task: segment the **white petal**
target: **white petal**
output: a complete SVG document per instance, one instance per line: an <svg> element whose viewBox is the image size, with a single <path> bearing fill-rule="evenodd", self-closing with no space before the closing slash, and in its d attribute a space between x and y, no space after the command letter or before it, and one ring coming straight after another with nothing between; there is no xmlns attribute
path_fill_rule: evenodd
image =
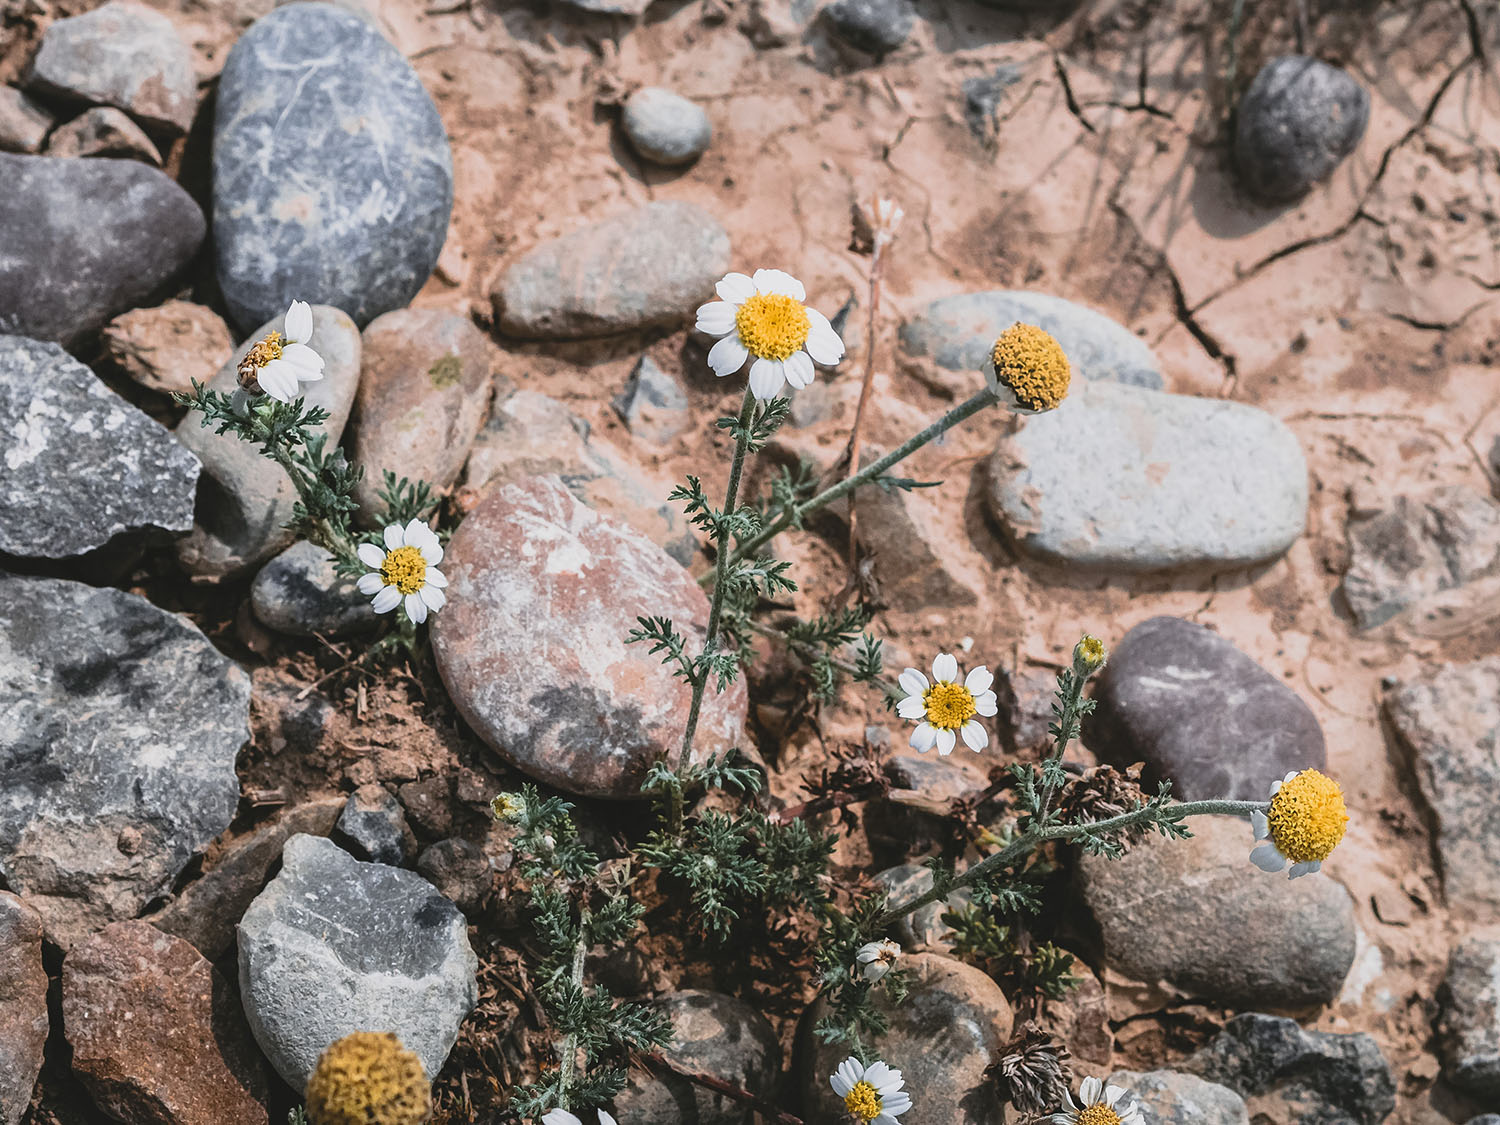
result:
<svg viewBox="0 0 1500 1125"><path fill-rule="evenodd" d="M964 685L976 698L991 688L994 678L985 665L972 669L965 679Z"/></svg>
<svg viewBox="0 0 1500 1125"><path fill-rule="evenodd" d="M388 550L394 551L403 545L404 535L404 528L398 524L387 525L383 532L383 539Z"/></svg>
<svg viewBox="0 0 1500 1125"><path fill-rule="evenodd" d="M899 1071L894 1071L882 1060L878 1060L866 1069L864 1077L879 1093L883 1094L892 1088L899 1089L901 1080Z"/></svg>
<svg viewBox="0 0 1500 1125"><path fill-rule="evenodd" d="M1321 867L1321 861L1306 861L1293 864L1290 869L1289 874L1289 878L1294 879L1304 875L1318 872Z"/></svg>
<svg viewBox="0 0 1500 1125"><path fill-rule="evenodd" d="M716 343L708 353L707 362L716 375L723 377L734 373L740 370L748 357L748 351L736 335L728 335Z"/></svg>
<svg viewBox="0 0 1500 1125"><path fill-rule="evenodd" d="M424 560L430 567L441 563L444 553L442 546L435 538L431 541L424 542L419 549Z"/></svg>
<svg viewBox="0 0 1500 1125"><path fill-rule="evenodd" d="M705 303L697 309L695 330L717 336L724 336L734 331L736 326L736 305L723 301Z"/></svg>
<svg viewBox="0 0 1500 1125"><path fill-rule="evenodd" d="M749 382L752 392L756 398L765 401L776 397L785 383L784 365L779 361L757 358L750 367Z"/></svg>
<svg viewBox="0 0 1500 1125"><path fill-rule="evenodd" d="M996 693L991 690L980 693L975 698L976 711L980 715L986 717L992 717L998 713L998 705Z"/></svg>
<svg viewBox="0 0 1500 1125"><path fill-rule="evenodd" d="M809 336L804 346L813 360L825 366L834 366L842 360L845 350L843 341L826 317L815 309L807 308L806 312L809 319Z"/></svg>
<svg viewBox="0 0 1500 1125"><path fill-rule="evenodd" d="M984 726L971 718L962 725L961 732L965 744L971 749L977 752L985 748L988 744L988 736Z"/></svg>
<svg viewBox="0 0 1500 1125"><path fill-rule="evenodd" d="M413 519L401 529L401 544L405 546L420 547L424 539L423 532L427 530L426 525L417 519Z"/></svg>
<svg viewBox="0 0 1500 1125"><path fill-rule="evenodd" d="M290 305L284 319L285 338L294 343L305 344L311 338L313 331L313 318L308 302L293 300Z"/></svg>
<svg viewBox="0 0 1500 1125"><path fill-rule="evenodd" d="M1119 1102L1120 1098L1126 1096L1128 1092L1125 1088L1115 1085L1106 1085L1104 1092L1104 1101L1107 1106L1112 1108Z"/></svg>
<svg viewBox="0 0 1500 1125"><path fill-rule="evenodd" d="M418 593L406 595L404 602L404 607L407 615L413 623L420 624L425 621L429 609Z"/></svg>
<svg viewBox="0 0 1500 1125"><path fill-rule="evenodd" d="M602 1109L597 1110L600 1125L617 1125L616 1119L609 1113Z"/></svg>
<svg viewBox="0 0 1500 1125"><path fill-rule="evenodd" d="M368 597L377 594L385 585L381 575L377 573L367 573L358 579L356 585L359 592Z"/></svg>
<svg viewBox="0 0 1500 1125"><path fill-rule="evenodd" d="M907 668L898 678L899 687L910 695L921 696L925 694L929 688L929 684L925 676L916 668Z"/></svg>
<svg viewBox="0 0 1500 1125"><path fill-rule="evenodd" d="M1256 847L1250 854L1251 861L1258 867L1264 871L1271 872L1279 872L1286 866L1286 860L1272 842L1267 841Z"/></svg>
<svg viewBox="0 0 1500 1125"><path fill-rule="evenodd" d="M1103 1092L1104 1084L1101 1079L1090 1075L1082 1080L1079 1090L1080 1098L1085 1106L1090 1106L1098 1103Z"/></svg>
<svg viewBox="0 0 1500 1125"><path fill-rule="evenodd" d="M889 1111L883 1111L873 1119L872 1125L901 1125L896 1117Z"/></svg>
<svg viewBox="0 0 1500 1125"><path fill-rule="evenodd" d="M446 597L441 589L427 583L419 592L419 596L429 611L435 612L443 608L446 603Z"/></svg>
<svg viewBox="0 0 1500 1125"><path fill-rule="evenodd" d="M275 400L285 403L291 403L297 396L298 381L295 367L278 360L273 360L257 371L257 380L263 392Z"/></svg>
<svg viewBox="0 0 1500 1125"><path fill-rule="evenodd" d="M791 297L799 302L805 300L805 289L801 282L783 271L776 269L760 269L754 274L753 283L758 293L783 295Z"/></svg>
<svg viewBox="0 0 1500 1125"><path fill-rule="evenodd" d="M798 389L808 386L813 380L816 372L811 357L804 351L799 351L787 359L784 364L785 375L789 384Z"/></svg>
<svg viewBox="0 0 1500 1125"><path fill-rule="evenodd" d="M358 556L362 562L373 570L377 570L383 565L386 553L373 543L361 543L357 549Z"/></svg>
<svg viewBox="0 0 1500 1125"><path fill-rule="evenodd" d="M291 364L298 369L299 377L306 381L313 381L322 378L325 362L312 348L302 344L292 343L283 348L281 359Z"/></svg>
<svg viewBox="0 0 1500 1125"><path fill-rule="evenodd" d="M399 589L394 586L384 586L372 601L372 609L377 613L385 613L390 611L402 601Z"/></svg>
<svg viewBox="0 0 1500 1125"><path fill-rule="evenodd" d="M558 1108L550 1111L542 1117L542 1125L583 1125L578 1117L563 1109Z"/></svg>
<svg viewBox="0 0 1500 1125"><path fill-rule="evenodd" d="M918 725L914 730L909 740L909 745L920 752L925 753L933 748L938 739L938 732L936 728L925 722Z"/></svg>
<svg viewBox="0 0 1500 1125"><path fill-rule="evenodd" d="M957 679L958 669L956 658L952 654L946 653L940 653L935 659L933 665L933 678L940 683L952 683Z"/></svg>
<svg viewBox="0 0 1500 1125"><path fill-rule="evenodd" d="M1283 783L1289 782L1295 778L1300 771L1296 770L1292 770L1285 774L1282 780Z"/></svg>
<svg viewBox="0 0 1500 1125"><path fill-rule="evenodd" d="M909 1094L904 1091L897 1091L883 1099L883 1112L893 1115L897 1115L906 1112L911 1108L912 1100Z"/></svg>
<svg viewBox="0 0 1500 1125"><path fill-rule="evenodd" d="M954 731L945 729L937 729L936 734L937 745L940 755L945 756L950 755L956 744L956 736Z"/></svg>
<svg viewBox="0 0 1500 1125"><path fill-rule="evenodd" d="M440 588L446 588L449 583L447 578L439 571L430 565L425 576L426 584Z"/></svg>
<svg viewBox="0 0 1500 1125"><path fill-rule="evenodd" d="M752 279L743 273L731 272L718 282L715 288L716 292L721 299L736 306L742 304L756 293L756 287Z"/></svg>
<svg viewBox="0 0 1500 1125"><path fill-rule="evenodd" d="M1250 813L1254 837L1258 841L1263 840L1269 837L1269 826L1267 814L1259 810L1255 810Z"/></svg>
<svg viewBox="0 0 1500 1125"><path fill-rule="evenodd" d="M897 708L897 713L901 718L911 720L920 719L925 715L926 709L925 703L921 696L915 695L910 695L901 700Z"/></svg>

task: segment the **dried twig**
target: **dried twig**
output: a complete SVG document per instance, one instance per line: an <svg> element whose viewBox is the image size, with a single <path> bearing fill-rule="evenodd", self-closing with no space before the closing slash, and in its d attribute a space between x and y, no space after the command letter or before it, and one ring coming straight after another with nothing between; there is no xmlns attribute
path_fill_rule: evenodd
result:
<svg viewBox="0 0 1500 1125"><path fill-rule="evenodd" d="M643 1065L659 1074L675 1075L691 1083L713 1091L743 1105L750 1107L774 1125L804 1125L802 1119L783 1110L753 1093L716 1076L692 1069L657 1053L644 1053L636 1056Z"/></svg>

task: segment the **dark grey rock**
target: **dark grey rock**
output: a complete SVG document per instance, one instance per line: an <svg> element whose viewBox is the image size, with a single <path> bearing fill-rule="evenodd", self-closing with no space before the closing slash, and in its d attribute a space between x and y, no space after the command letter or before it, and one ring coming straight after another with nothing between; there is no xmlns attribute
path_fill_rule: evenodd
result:
<svg viewBox="0 0 1500 1125"><path fill-rule="evenodd" d="M1500 1125L1500 1114L1491 1114L1487 1113L1482 1115L1471 1118L1465 1125Z"/></svg>
<svg viewBox="0 0 1500 1125"><path fill-rule="evenodd" d="M1440 665L1396 684L1386 699L1387 713L1401 744L1408 754L1435 830L1434 848L1441 868L1445 895L1452 906L1481 911L1500 911L1500 804L1493 796L1500 788L1500 765L1495 752L1500 742L1500 658L1492 657L1475 663Z"/></svg>
<svg viewBox="0 0 1500 1125"><path fill-rule="evenodd" d="M689 165L706 151L712 139L712 127L704 110L693 101L671 91L657 87L644 87L630 94L622 106L622 127L633 148L646 160L665 166Z"/></svg>
<svg viewBox="0 0 1500 1125"><path fill-rule="evenodd" d="M1351 518L1347 526L1349 564L1340 589L1360 629L1375 627L1411 609L1415 614L1434 604L1439 594L1500 573L1500 504L1463 485L1442 487L1423 494L1396 496L1388 509L1364 519Z"/></svg>
<svg viewBox="0 0 1500 1125"><path fill-rule="evenodd" d="M1438 1025L1438 1037L1447 1081L1481 1104L1500 1104L1500 939L1476 935L1467 938L1454 949L1439 997L1443 1009Z"/></svg>
<svg viewBox="0 0 1500 1125"><path fill-rule="evenodd" d="M370 606L370 599L360 594L352 580L338 576L333 556L324 549L307 541L298 541L262 567L251 586L251 604L257 618L270 629L291 636L321 635L336 638L373 630L379 619Z"/></svg>
<svg viewBox="0 0 1500 1125"><path fill-rule="evenodd" d="M401 802L380 784L369 784L360 787L349 797L335 827L334 838L359 858L382 864L401 867L414 850L415 839L406 821Z"/></svg>
<svg viewBox="0 0 1500 1125"><path fill-rule="evenodd" d="M0 553L22 558L63 559L189 531L200 468L198 460L158 423L125 401L59 346L17 336L0 336L0 432L7 434L0 475Z"/></svg>
<svg viewBox="0 0 1500 1125"><path fill-rule="evenodd" d="M1084 724L1084 742L1105 762L1121 767L1145 761L1144 779L1152 791L1159 780L1172 780L1174 796L1186 801L1216 798L1268 801L1270 786L1291 770L1326 767L1326 744L1315 715L1296 693L1226 639L1204 627L1177 617L1153 617L1131 629L1114 648L1094 688L1097 710Z"/></svg>
<svg viewBox="0 0 1500 1125"><path fill-rule="evenodd" d="M190 859L229 825L241 793L234 760L248 739L249 678L190 623L132 594L65 581L0 577L0 714L7 715L0 737L0 876L44 916L48 939L66 949L88 932L139 914L151 899L166 892Z"/></svg>
<svg viewBox="0 0 1500 1125"><path fill-rule="evenodd" d="M333 1042L356 1030L388 1029L420 1057L429 1076L438 1074L457 1036L460 1025L477 1001L476 958L468 942L463 914L419 875L386 865L359 862L327 839L297 834L284 846L282 871L247 910L238 927L240 984L246 1015L258 1044L277 1071L293 1089L303 1089L319 1055Z"/></svg>
<svg viewBox="0 0 1500 1125"><path fill-rule="evenodd" d="M921 907L896 921L891 936L906 951L927 948L947 953L951 949L950 928L942 919L945 912L965 908L971 901L968 891L960 890L952 893L944 900ZM872 879L887 892L891 906L899 906L931 891L935 882L932 869L922 864L908 863L878 872Z"/></svg>
<svg viewBox="0 0 1500 1125"><path fill-rule="evenodd" d="M864 822L878 861L896 863L910 856L941 848L951 837L951 809L953 800L973 797L987 786L987 770L979 756L967 751L945 757L934 754L923 755L905 746L909 731L900 731L901 744L884 768L892 787L883 799L868 804Z"/></svg>
<svg viewBox="0 0 1500 1125"><path fill-rule="evenodd" d="M43 925L40 915L20 897L0 890L0 1125L19 1125L27 1113L35 1083L42 1065L50 1025L47 1001L48 976L43 963Z"/></svg>
<svg viewBox="0 0 1500 1125"><path fill-rule="evenodd" d="M835 34L849 44L871 54L882 55L900 46L910 34L915 24L916 10L911 0L836 0L824 9L824 15Z"/></svg>
<svg viewBox="0 0 1500 1125"><path fill-rule="evenodd" d="M1128 1089L1135 1094L1147 1125L1249 1125L1250 1119L1243 1099L1227 1087L1206 1081L1194 1075L1168 1070L1146 1072L1118 1071L1109 1076L1108 1082Z"/></svg>
<svg viewBox="0 0 1500 1125"><path fill-rule="evenodd" d="M29 86L42 93L121 108L147 126L174 133L184 133L191 127L196 107L196 80L192 54L169 18L143 5L123 0L112 1L78 16L58 20L48 27L33 63Z"/></svg>
<svg viewBox="0 0 1500 1125"><path fill-rule="evenodd" d="M438 892L455 903L466 915L473 917L482 912L492 892L494 870L488 857L481 847L460 837L440 840L424 850L417 860L417 871L432 883Z"/></svg>
<svg viewBox="0 0 1500 1125"><path fill-rule="evenodd" d="M1234 160L1244 184L1252 194L1270 203L1292 201L1332 174L1339 164L1355 150L1364 134L1370 111L1369 94L1349 73L1313 58L1293 55L1276 58L1263 65L1238 105L1235 128Z"/></svg>
<svg viewBox="0 0 1500 1125"><path fill-rule="evenodd" d="M1395 1109L1395 1083L1388 1064L1375 1040L1366 1033L1338 1034L1304 1030L1293 1020L1252 1012L1233 1017L1218 1037L1184 1063L1182 1067L1239 1093L1257 1111L1262 1104L1280 1111L1267 1114L1272 1119L1285 1119L1303 1125L1380 1125Z"/></svg>
<svg viewBox="0 0 1500 1125"><path fill-rule="evenodd" d="M444 772L425 778L406 782L398 788L397 795L409 821L415 830L429 838L446 837L453 829L454 793L454 778ZM482 803L488 812L488 799Z"/></svg>
<svg viewBox="0 0 1500 1125"><path fill-rule="evenodd" d="M1024 73L1022 67L1012 64L999 65L992 74L965 79L962 84L965 120L976 139L993 143L996 133L996 115L1004 99L1005 91L1020 81Z"/></svg>
<svg viewBox="0 0 1500 1125"><path fill-rule="evenodd" d="M443 123L412 67L374 27L348 10L325 3L296 3L261 18L237 42L227 58L218 86L213 155L214 239L219 281L233 318L245 329L284 312L293 298L344 309L361 327L382 312L405 306L427 280L445 241L453 195L451 155Z"/></svg>
<svg viewBox="0 0 1500 1125"><path fill-rule="evenodd" d="M121 111L112 107L95 107L55 129L47 141L46 155L57 157L119 157L140 160L157 167L162 165L161 153L146 133Z"/></svg>
<svg viewBox="0 0 1500 1125"><path fill-rule="evenodd" d="M1172 395L1133 386L1077 382L1060 408L1029 420L1019 432L1003 438L988 465L990 509L1022 554L1044 561L1110 573L1136 573L1196 568L1218 570L1248 566L1281 556L1303 532L1308 504L1307 465L1298 440L1281 421L1256 407L1222 400ZM1095 473L1079 471L1081 450L1091 465L1107 466L1108 488Z"/></svg>
<svg viewBox="0 0 1500 1125"><path fill-rule="evenodd" d="M137 161L106 158L87 160L0 154L0 244L7 248L0 258L0 332L69 343L97 329L115 315L138 305L188 264L202 243L206 228L203 214L189 195L164 174Z"/></svg>
<svg viewBox="0 0 1500 1125"><path fill-rule="evenodd" d="M30 154L39 152L53 121L51 114L41 105L14 87L0 85L0 151Z"/></svg>
<svg viewBox="0 0 1500 1125"><path fill-rule="evenodd" d="M592 337L678 324L689 318L698 305L713 299L714 286L730 268L730 239L722 226L700 208L684 202L657 202L608 218L537 246L520 256L504 273L492 295L502 331L521 338L562 339Z"/></svg>
<svg viewBox="0 0 1500 1125"><path fill-rule="evenodd" d="M775 1031L763 1015L739 999L713 992L689 990L662 995L651 1003L671 1020L675 1041L663 1054L688 1068L720 1078L774 1103L781 1076L781 1050ZM754 1110L679 1078L662 1076L632 1068L627 1086L614 1100L615 1113L620 1121L650 1122L654 1125L751 1125Z"/></svg>
<svg viewBox="0 0 1500 1125"><path fill-rule="evenodd" d="M675 378L665 372L648 356L642 356L632 373L623 392L612 401L613 407L633 435L655 444L664 444L692 423L687 395Z"/></svg>
<svg viewBox="0 0 1500 1125"><path fill-rule="evenodd" d="M1263 1006L1290 1011L1324 1003L1337 996L1354 960L1356 938L1352 899L1342 885L1323 875L1296 880L1255 870L1248 858L1254 842L1249 821L1231 817L1195 817L1190 840L1170 841L1156 835L1147 836L1118 861L1083 854L1078 861L1077 880L1082 899L1098 924L1105 964L1133 979L1152 983L1163 980L1188 993L1231 1007Z"/></svg>
<svg viewBox="0 0 1500 1125"><path fill-rule="evenodd" d="M1160 390L1163 382L1159 361L1140 337L1100 312L1053 295L1028 291L998 290L957 295L939 299L902 325L899 333L900 345L908 357L929 360L947 370L974 373L973 388L981 386L980 369L1000 334L1017 322L1037 325L1055 337L1067 354L1075 379L1108 381Z"/></svg>

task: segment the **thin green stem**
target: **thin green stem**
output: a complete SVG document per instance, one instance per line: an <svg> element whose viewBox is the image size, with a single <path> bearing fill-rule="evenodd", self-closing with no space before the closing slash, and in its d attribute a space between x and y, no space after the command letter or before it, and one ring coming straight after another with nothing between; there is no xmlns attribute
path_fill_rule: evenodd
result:
<svg viewBox="0 0 1500 1125"><path fill-rule="evenodd" d="M1078 722L1085 687L1089 678L1088 674L1080 674L1075 664L1067 693L1061 694L1061 705L1051 762L1055 764L1060 762ZM1049 779L1045 781L1039 803L1037 819L1039 823L1045 824L1055 790L1055 771L1046 771Z"/></svg>
<svg viewBox="0 0 1500 1125"><path fill-rule="evenodd" d="M576 1065L577 1043L577 1033L569 1032L564 1036L560 1050L558 1092L560 1108L568 1109L570 1102L569 1090ZM570 969L571 982L577 987L582 987L584 980L584 968L587 952L590 944L588 931L591 921L591 914L586 904L580 907L579 932Z"/></svg>
<svg viewBox="0 0 1500 1125"><path fill-rule="evenodd" d="M822 654L817 646L790 636L786 631L753 620L748 623L751 630L772 640L779 640L808 659L816 659ZM879 689L889 698L899 700L903 695L895 681L882 677L868 682ZM827 660L834 667L853 677L858 676L859 670L854 663L828 652Z"/></svg>

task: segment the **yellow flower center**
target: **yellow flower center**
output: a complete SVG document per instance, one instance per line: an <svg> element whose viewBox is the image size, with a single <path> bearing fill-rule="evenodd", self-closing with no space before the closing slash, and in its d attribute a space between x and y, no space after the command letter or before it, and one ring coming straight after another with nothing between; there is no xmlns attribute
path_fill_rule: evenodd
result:
<svg viewBox="0 0 1500 1125"><path fill-rule="evenodd" d="M864 1122L870 1122L882 1112L882 1098L870 1082L860 1080L844 1098L845 1105L851 1115Z"/></svg>
<svg viewBox="0 0 1500 1125"><path fill-rule="evenodd" d="M387 585L395 586L404 596L416 593L424 587L427 565L418 548L410 546L404 546L388 552L380 570L382 580Z"/></svg>
<svg viewBox="0 0 1500 1125"><path fill-rule="evenodd" d="M997 379L1014 393L1019 404L1029 410L1049 410L1058 406L1067 394L1071 376L1070 364L1062 348L1050 334L1036 326L1018 323L1002 333L993 346L992 357Z"/></svg>
<svg viewBox="0 0 1500 1125"><path fill-rule="evenodd" d="M1114 1110L1103 1104L1097 1104L1083 1108L1076 1119L1077 1125L1120 1125L1122 1119Z"/></svg>
<svg viewBox="0 0 1500 1125"><path fill-rule="evenodd" d="M1302 771L1282 785L1271 801L1267 816L1271 837L1279 851L1293 862L1321 861L1327 858L1342 839L1349 819L1341 789L1335 781L1318 771L1310 769Z"/></svg>
<svg viewBox="0 0 1500 1125"><path fill-rule="evenodd" d="M283 353L282 336L279 332L272 331L253 345L238 367L238 380L241 386L247 389L258 389L257 376L259 371L274 360L280 359Z"/></svg>
<svg viewBox="0 0 1500 1125"><path fill-rule="evenodd" d="M810 331L810 323L805 307L791 296L772 294L757 294L744 302L736 313L736 326L740 340L750 353L758 358L784 361L803 348Z"/></svg>
<svg viewBox="0 0 1500 1125"><path fill-rule="evenodd" d="M934 727L949 730L956 730L977 713L974 695L960 683L938 683L927 691L924 697L927 720Z"/></svg>

